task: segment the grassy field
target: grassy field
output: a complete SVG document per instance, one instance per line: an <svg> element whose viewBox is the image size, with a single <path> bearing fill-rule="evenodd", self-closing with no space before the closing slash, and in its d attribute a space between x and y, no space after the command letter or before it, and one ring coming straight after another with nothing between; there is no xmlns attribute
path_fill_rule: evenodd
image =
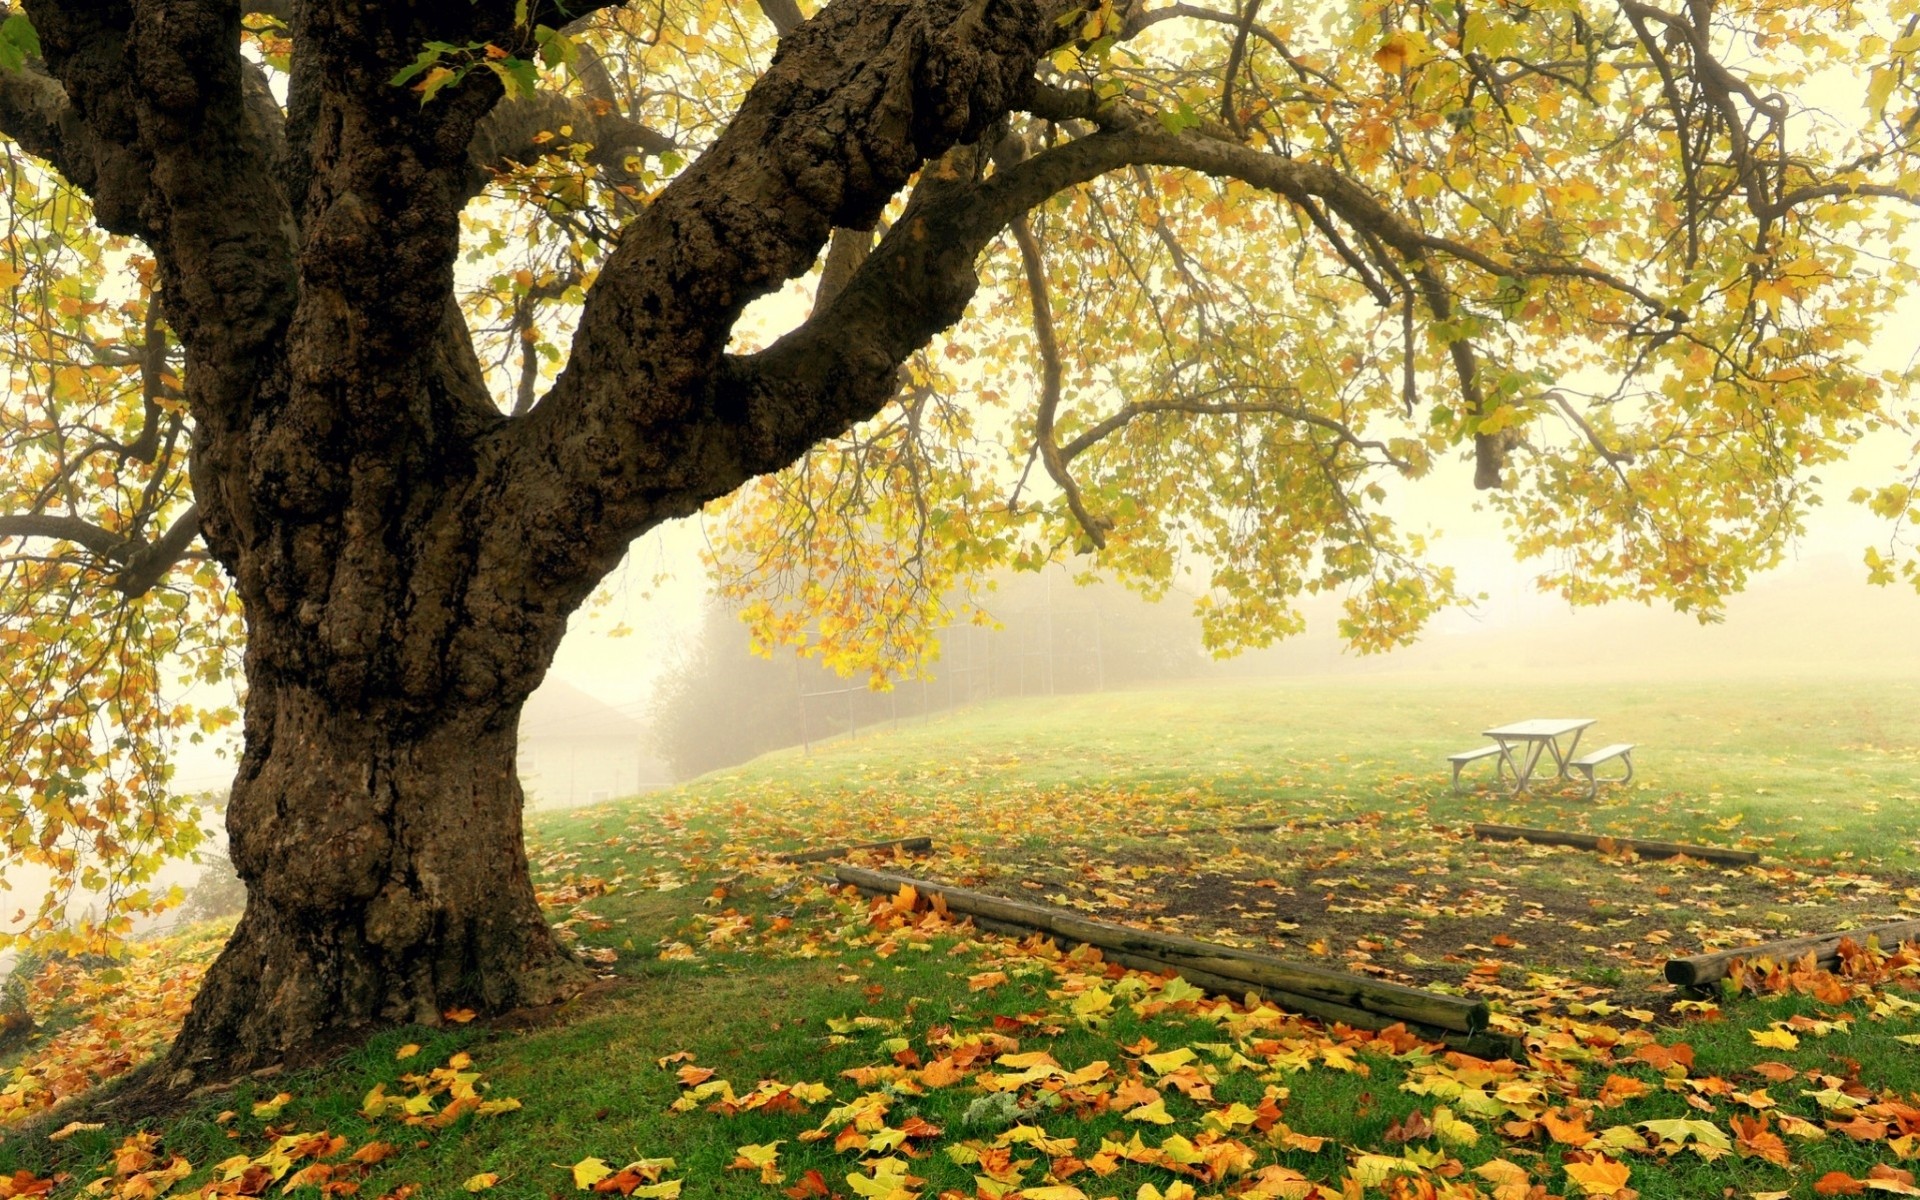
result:
<svg viewBox="0 0 1920 1200"><path fill-rule="evenodd" d="M90 1001L64 1048L30 1046L5 1094L28 1119L0 1145L0 1169L58 1181L52 1195L299 1194L561 1196L591 1186L635 1195L912 1197L1453 1196L1805 1196L1899 1191L1920 1139L1919 1024L1897 955L1850 977L1778 970L1753 994L1683 998L1656 981L1666 955L1920 912L1920 688L1901 680L1531 688L1467 678L1447 685L1314 681L1011 700L725 771L671 792L537 819L531 841L544 902L606 976L606 986L552 1013L390 1032L325 1070L246 1080L142 1129L95 1103L33 1117L43 1100L144 1051L163 1031L211 938L144 958L110 988L61 987ZM1490 1000L1499 1026L1529 1039L1525 1062L1485 1063L1389 1034L1320 1028L1041 947L1017 945L822 885L822 869L772 864L775 850L925 832L937 851L897 869ZM1600 796L1450 794L1444 758L1489 725L1535 714L1598 717L1592 737L1638 743L1636 783ZM1474 841L1461 832L1474 819L1757 848L1763 865L1739 870ZM1227 824L1356 816L1360 822L1239 836ZM102 1124L54 1142L40 1136L77 1117Z"/></svg>

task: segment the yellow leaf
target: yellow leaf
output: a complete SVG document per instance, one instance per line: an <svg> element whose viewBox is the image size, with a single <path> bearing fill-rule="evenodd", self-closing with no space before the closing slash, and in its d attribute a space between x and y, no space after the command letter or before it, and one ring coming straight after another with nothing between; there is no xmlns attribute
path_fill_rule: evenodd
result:
<svg viewBox="0 0 1920 1200"><path fill-rule="evenodd" d="M88 1123L75 1120L69 1123L57 1131L48 1135L48 1140L56 1142L65 1140L77 1133L96 1130L104 1128L104 1123Z"/></svg>
<svg viewBox="0 0 1920 1200"><path fill-rule="evenodd" d="M1164 1098L1159 1098L1125 1113L1124 1120L1148 1122L1163 1125L1172 1124L1175 1119L1166 1112Z"/></svg>
<svg viewBox="0 0 1920 1200"><path fill-rule="evenodd" d="M1405 69L1409 55L1409 48L1407 40L1403 34L1395 33L1381 44L1373 56L1374 60L1384 73L1396 76Z"/></svg>
<svg viewBox="0 0 1920 1200"><path fill-rule="evenodd" d="M585 1190L614 1172L601 1158L590 1157L581 1160L572 1166L571 1171L577 1188Z"/></svg>
<svg viewBox="0 0 1920 1200"><path fill-rule="evenodd" d="M399 1047L396 1051L395 1056L396 1060L405 1060L418 1054L422 1048L419 1044L409 1043Z"/></svg>
<svg viewBox="0 0 1920 1200"><path fill-rule="evenodd" d="M1612 1196L1624 1189L1630 1174L1630 1169L1624 1164L1607 1159L1603 1156L1596 1156L1592 1161L1579 1163L1573 1162L1566 1163L1564 1168L1569 1178L1582 1188L1584 1193L1591 1196Z"/></svg>
<svg viewBox="0 0 1920 1200"><path fill-rule="evenodd" d="M469 1192L479 1192L491 1188L499 1181L500 1177L497 1173L483 1172L470 1176L463 1184L464 1189Z"/></svg>
<svg viewBox="0 0 1920 1200"><path fill-rule="evenodd" d="M1763 1047L1787 1050L1796 1049L1800 1040L1793 1034L1785 1030L1776 1028L1763 1031L1759 1030L1749 1030L1749 1036L1755 1044Z"/></svg>
<svg viewBox="0 0 1920 1200"><path fill-rule="evenodd" d="M1159 1074L1163 1075L1195 1060L1197 1056L1190 1048L1181 1047L1163 1053L1145 1056L1140 1060Z"/></svg>
<svg viewBox="0 0 1920 1200"><path fill-rule="evenodd" d="M1530 1178L1526 1169L1508 1160L1496 1158L1472 1169L1473 1173L1499 1186L1526 1185Z"/></svg>
<svg viewBox="0 0 1920 1200"><path fill-rule="evenodd" d="M473 1021L477 1014L471 1008L455 1008L444 1011L442 1015L445 1020L457 1024L464 1024Z"/></svg>
<svg viewBox="0 0 1920 1200"><path fill-rule="evenodd" d="M289 1093L281 1092L269 1100L254 1104L251 1109L253 1116L265 1119L277 1116L280 1112L292 1098Z"/></svg>

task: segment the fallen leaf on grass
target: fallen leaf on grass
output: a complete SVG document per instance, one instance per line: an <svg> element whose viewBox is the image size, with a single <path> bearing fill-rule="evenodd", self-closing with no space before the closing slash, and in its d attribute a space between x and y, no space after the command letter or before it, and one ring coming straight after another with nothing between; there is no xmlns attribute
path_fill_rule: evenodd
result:
<svg viewBox="0 0 1920 1200"><path fill-rule="evenodd" d="M254 1104L251 1110L252 1114L256 1117L267 1119L277 1116L280 1112L292 1099L290 1093L282 1092L275 1095L272 1099Z"/></svg>
<svg viewBox="0 0 1920 1200"><path fill-rule="evenodd" d="M98 1130L104 1128L104 1123L96 1122L92 1123L77 1121L71 1122L47 1136L48 1140L55 1142L63 1141L78 1133Z"/></svg>
<svg viewBox="0 0 1920 1200"><path fill-rule="evenodd" d="M827 1197L831 1194L822 1174L816 1169L808 1169L795 1187L783 1189L785 1195L792 1200L809 1200L816 1197Z"/></svg>
<svg viewBox="0 0 1920 1200"><path fill-rule="evenodd" d="M1630 1169L1626 1164L1611 1160L1601 1155L1597 1155L1585 1162L1567 1162L1564 1166L1567 1176L1589 1196L1614 1197L1626 1190L1625 1186L1630 1176Z"/></svg>
<svg viewBox="0 0 1920 1200"><path fill-rule="evenodd" d="M497 1173L483 1172L469 1177L463 1184L464 1189L472 1194L489 1189L499 1182L500 1177Z"/></svg>
<svg viewBox="0 0 1920 1200"><path fill-rule="evenodd" d="M0 1177L0 1197L12 1198L44 1196L50 1193L58 1178L39 1178L30 1171L21 1168L9 1177Z"/></svg>
<svg viewBox="0 0 1920 1200"><path fill-rule="evenodd" d="M584 1190L612 1174L614 1170L603 1160L596 1157L588 1157L572 1165L570 1169L577 1188Z"/></svg>
<svg viewBox="0 0 1920 1200"><path fill-rule="evenodd" d="M784 1176L778 1170L777 1161L781 1139L770 1143L742 1145L736 1148L736 1157L728 1166L732 1169L759 1171L762 1182L772 1185L784 1182Z"/></svg>
<svg viewBox="0 0 1920 1200"><path fill-rule="evenodd" d="M1781 1137L1770 1131L1765 1114L1749 1118L1735 1113L1730 1118L1730 1125L1734 1132L1736 1149L1742 1157L1757 1157L1782 1167L1789 1166L1789 1154Z"/></svg>
<svg viewBox="0 0 1920 1200"><path fill-rule="evenodd" d="M1149 1103L1143 1104L1124 1113L1124 1119L1132 1121L1150 1122L1155 1124L1166 1125L1174 1123L1174 1118L1167 1113L1164 1098L1157 1098Z"/></svg>
<svg viewBox="0 0 1920 1200"><path fill-rule="evenodd" d="M418 1054L422 1048L419 1044L408 1043L397 1048L395 1055L396 1060L406 1060Z"/></svg>

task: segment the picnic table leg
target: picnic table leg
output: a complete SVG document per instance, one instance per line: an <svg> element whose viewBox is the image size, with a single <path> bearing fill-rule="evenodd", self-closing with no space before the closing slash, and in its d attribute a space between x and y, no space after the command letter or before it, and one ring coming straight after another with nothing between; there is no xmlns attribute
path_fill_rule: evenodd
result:
<svg viewBox="0 0 1920 1200"><path fill-rule="evenodd" d="M1584 727L1573 731L1572 740L1564 752L1560 749L1557 739L1553 739L1551 743L1558 770L1558 777L1562 779L1571 778L1568 768L1568 763L1576 754L1578 745L1584 731Z"/></svg>
<svg viewBox="0 0 1920 1200"><path fill-rule="evenodd" d="M1532 775L1537 766L1543 747L1541 740L1528 738L1523 764L1516 769L1516 777L1514 789L1514 795L1518 796L1528 790Z"/></svg>

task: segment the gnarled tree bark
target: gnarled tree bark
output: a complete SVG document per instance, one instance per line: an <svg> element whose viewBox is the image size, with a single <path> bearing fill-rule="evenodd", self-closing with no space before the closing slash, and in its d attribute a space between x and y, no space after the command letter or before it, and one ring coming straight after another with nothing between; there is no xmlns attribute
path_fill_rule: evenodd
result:
<svg viewBox="0 0 1920 1200"><path fill-rule="evenodd" d="M542 678L569 616L637 534L784 462L887 400L902 336L865 340L857 390L771 396L732 386L725 343L743 306L811 266L835 225L867 228L923 161L982 133L1018 102L1054 28L1052 9L1033 0L853 0L785 33L780 53L720 142L635 219L590 295L567 371L524 417L502 416L489 395L452 294L460 209L472 195L474 161L511 157L524 129L492 118L500 85L481 71L427 103L389 80L429 40L531 51L532 24L517 25L511 0L457 0L378 6L307 0L283 7L296 50L283 120L240 52L240 7L229 0L27 0L46 59L0 91L0 124L89 193L104 226L144 240L157 258L170 323L186 354L197 528L244 598L248 624L246 742L227 817L234 861L250 897L238 931L208 975L167 1065L174 1083L212 1078L401 1021L435 1021L456 1005L496 1011L565 996L586 974L554 940L535 903L524 852L513 748L520 705ZM924 338L940 318L908 312L906 342Z"/></svg>

